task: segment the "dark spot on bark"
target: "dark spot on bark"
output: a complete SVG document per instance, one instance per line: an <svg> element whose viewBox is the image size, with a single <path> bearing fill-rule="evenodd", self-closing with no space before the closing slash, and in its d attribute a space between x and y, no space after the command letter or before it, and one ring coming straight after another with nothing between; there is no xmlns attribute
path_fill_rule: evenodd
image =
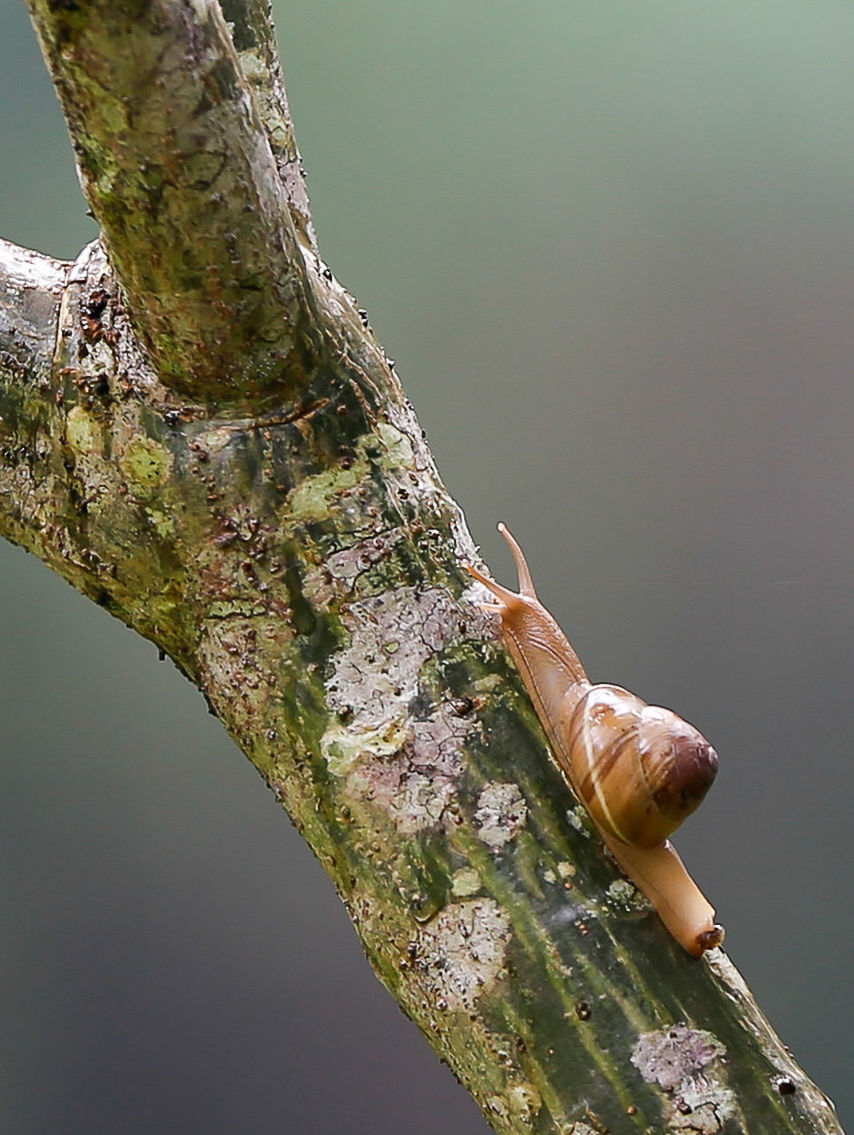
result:
<svg viewBox="0 0 854 1135"><path fill-rule="evenodd" d="M407 709L411 717L417 720L424 720L429 717L432 712L434 705L433 698L424 690L420 688L408 704Z"/></svg>
<svg viewBox="0 0 854 1135"><path fill-rule="evenodd" d="M229 60L223 59L215 62L208 73L206 86L211 98L218 102L227 100L232 101L239 96L239 88L234 70ZM200 102L197 112L202 108Z"/></svg>
<svg viewBox="0 0 854 1135"><path fill-rule="evenodd" d="M592 1014L591 1006L585 1001L580 1001L576 1006L576 1014L580 1020L589 1020Z"/></svg>
<svg viewBox="0 0 854 1135"><path fill-rule="evenodd" d="M224 17L232 25L231 30L232 41L236 50L241 51L252 48L256 45L257 39L251 22L247 17L248 8L242 0L238 2L223 0L221 5Z"/></svg>
<svg viewBox="0 0 854 1135"><path fill-rule="evenodd" d="M796 1093L797 1087L795 1083L789 1078L782 1078L777 1081L777 1090L782 1095L791 1095Z"/></svg>
<svg viewBox="0 0 854 1135"><path fill-rule="evenodd" d="M96 289L90 296L84 307L85 312L93 319L99 319L106 307L109 300L109 294L103 289Z"/></svg>
<svg viewBox="0 0 854 1135"><path fill-rule="evenodd" d="M474 701L468 697L454 698L452 704L455 714L462 717L467 716L474 710Z"/></svg>

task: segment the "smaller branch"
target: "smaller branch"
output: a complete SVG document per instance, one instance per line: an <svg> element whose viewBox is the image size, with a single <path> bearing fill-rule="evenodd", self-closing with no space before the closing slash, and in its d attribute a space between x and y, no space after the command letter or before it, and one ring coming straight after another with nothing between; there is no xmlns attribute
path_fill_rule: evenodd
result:
<svg viewBox="0 0 854 1135"><path fill-rule="evenodd" d="M252 89L259 115L267 133L273 155L289 202L291 217L298 237L305 248L316 256L318 252L301 156L298 149L288 102L272 16L270 0L220 0L223 14L231 28L232 40L245 78Z"/></svg>
<svg viewBox="0 0 854 1135"><path fill-rule="evenodd" d="M93 521L105 502L108 478L96 475L95 456L102 451L111 454L112 477L117 477L114 417L144 383L137 376L138 370L150 381L126 320L121 318L114 281L102 249L97 242L86 249L74 264L61 263L0 240L0 535L35 554L81 591L103 603L112 588L112 564L93 547ZM109 522L117 528L114 511Z"/></svg>
<svg viewBox="0 0 854 1135"><path fill-rule="evenodd" d="M47 380L51 367L61 294L67 277L69 265L0 239L0 374L34 385Z"/></svg>
<svg viewBox="0 0 854 1135"><path fill-rule="evenodd" d="M127 298L132 320L164 382L178 393L197 401L253 404L266 398L293 399L304 385L317 346L311 291L279 171L217 0L93 0L86 4L58 4L49 0L27 0L67 118L84 192L101 227L109 256Z"/></svg>
<svg viewBox="0 0 854 1135"><path fill-rule="evenodd" d="M186 522L190 502L210 504L201 476L186 478L187 440L180 428L191 420L188 407L178 407L152 371L129 323L116 280L101 243L90 244L70 266L0 243L0 534L34 554L83 593L166 650L186 673L193 660L188 646L196 632L182 614L187 564L199 565L197 546L179 557L175 542L199 530ZM208 408L195 409L198 420L209 423ZM17 313L20 331L14 332L11 325Z"/></svg>

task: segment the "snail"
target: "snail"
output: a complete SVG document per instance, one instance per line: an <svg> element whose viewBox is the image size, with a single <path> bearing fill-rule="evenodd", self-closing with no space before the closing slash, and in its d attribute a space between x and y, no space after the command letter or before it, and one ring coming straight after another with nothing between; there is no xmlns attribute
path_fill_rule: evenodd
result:
<svg viewBox="0 0 854 1135"><path fill-rule="evenodd" d="M638 888L649 898L670 933L691 955L698 956L722 943L725 931L714 922L714 911L686 870L668 837L700 803L717 772L717 755L703 735L669 709L649 705L620 686L591 684L575 651L552 616L538 600L523 551L504 524L497 526L511 548L519 576L519 594L509 591L467 563L466 570L494 594L497 603L483 604L483 609L500 615L503 635L553 749L557 761L578 798L582 801L616 861Z"/></svg>

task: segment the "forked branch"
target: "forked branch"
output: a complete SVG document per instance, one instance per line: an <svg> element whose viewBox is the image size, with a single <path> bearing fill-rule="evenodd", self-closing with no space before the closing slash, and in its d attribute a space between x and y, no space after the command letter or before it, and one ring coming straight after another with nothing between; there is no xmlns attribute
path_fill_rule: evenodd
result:
<svg viewBox="0 0 854 1135"><path fill-rule="evenodd" d="M171 654L284 804L332 877L378 975L475 1097L495 1130L521 1135L683 1131L801 1135L840 1132L831 1107L786 1053L722 951L690 959L618 873L554 765L522 684L460 565L477 557L458 508L439 479L420 428L362 314L315 257L313 234L265 0L196 0L28 0L69 124L86 193L104 234L69 267L6 245L0 249L0 532L35 552L73 584Z"/></svg>

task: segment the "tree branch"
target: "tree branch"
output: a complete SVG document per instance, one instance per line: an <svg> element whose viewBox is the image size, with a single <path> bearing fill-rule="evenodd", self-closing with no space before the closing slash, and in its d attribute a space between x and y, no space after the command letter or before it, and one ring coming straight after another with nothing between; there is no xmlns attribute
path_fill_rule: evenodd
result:
<svg viewBox="0 0 854 1135"><path fill-rule="evenodd" d="M35 540L43 522L40 488L52 459L44 425L56 411L53 380L59 313L69 265L19 247L7 241L0 241L0 532L12 541L28 546Z"/></svg>
<svg viewBox="0 0 854 1135"><path fill-rule="evenodd" d="M222 0L223 15L230 25L232 38L242 71L252 90L290 206L291 217L299 239L307 250L317 256L318 252L301 157L297 145L289 108L273 22L270 0Z"/></svg>
<svg viewBox="0 0 854 1135"><path fill-rule="evenodd" d="M97 242L85 249L74 265L61 264L5 244L4 321L18 320L18 330L4 336L0 374L0 533L40 557L77 588L146 633L144 623L134 616L145 590L155 607L162 590L162 564L152 565L146 554L151 520L138 515L127 484L137 467L143 479L155 476L139 418L143 399L165 406L168 393L150 371L118 298L117 287L103 251ZM152 573L147 588L143 583L145 567Z"/></svg>
<svg viewBox="0 0 854 1135"><path fill-rule="evenodd" d="M50 375L60 299L69 268L68 264L26 249L0 238L0 371L9 376L15 375L20 382L36 386Z"/></svg>
<svg viewBox="0 0 854 1135"><path fill-rule="evenodd" d="M216 0L97 0L81 5L29 0L29 6L66 115L84 191L99 224L135 324L163 381L187 398L250 403L266 396L289 400L305 386L307 370L318 351L318 332L311 308L311 291L275 160ZM293 142L280 114L278 138L282 159ZM256 31L255 43L272 53L272 46ZM274 101L272 94L263 105L268 121Z"/></svg>
<svg viewBox="0 0 854 1135"><path fill-rule="evenodd" d="M76 262L57 306L63 267L19 251L9 253L0 359L0 528L174 657L287 808L337 886L378 975L475 1097L496 1131L547 1135L654 1131L838 1133L832 1108L791 1059L722 952L698 961L687 956L618 873L549 756L539 723L490 620L479 611L460 564L476 556L460 512L441 484L417 423L372 335L332 280L317 290L318 326L305 329L306 342L323 339L325 352L305 357L301 398L294 405L236 410L176 402L174 359L160 339L170 292L149 296L158 313L147 336L152 370L103 249L95 243ZM152 124L166 110L158 91L173 91L182 139L204 60L222 25L210 2L143 3L50 5L36 0L85 169L110 224L108 237L140 273L152 230L142 177L132 172L125 201L119 169L147 137L161 180L168 150ZM256 310L240 305L223 310L222 343L246 342L245 389L269 390L269 351L255 350ZM185 227L200 198L198 183L178 170L158 194ZM97 51L129 21L132 9L143 28L134 44L145 66L108 61ZM211 297L210 279L197 267L181 280L192 312ZM257 157L269 182L269 149L254 150L232 191L258 207L248 168ZM221 396L226 379L202 381L202 372L178 379L177 388ZM136 324L141 297L117 266ZM193 54L185 92L174 68ZM99 104L94 83L116 82ZM222 214L213 208L210 230L221 236ZM227 51L222 61L231 84L237 71ZM137 135L152 101L159 109Z"/></svg>

